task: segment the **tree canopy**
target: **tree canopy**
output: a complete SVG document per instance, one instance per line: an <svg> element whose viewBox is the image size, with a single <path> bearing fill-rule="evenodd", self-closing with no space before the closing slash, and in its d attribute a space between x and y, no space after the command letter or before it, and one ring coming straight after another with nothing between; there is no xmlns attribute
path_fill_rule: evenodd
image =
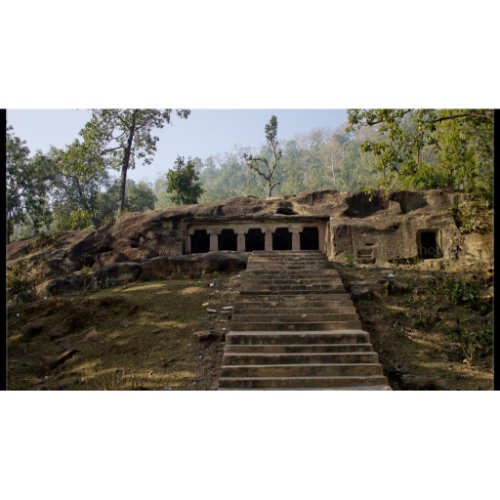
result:
<svg viewBox="0 0 500 500"><path fill-rule="evenodd" d="M52 175L52 171L49 158L39 152L30 158L30 151L25 142L15 135L12 127L8 127L6 138L6 194L7 201L6 205L7 239L10 240L16 224L21 224L29 221L35 233L42 227L50 224L52 216L48 196Z"/></svg>
<svg viewBox="0 0 500 500"><path fill-rule="evenodd" d="M444 109L403 109L391 110L369 109L350 109L348 113L348 130L354 131L364 127L371 127L377 132L375 137L362 143L361 150L366 153L372 153L376 160L375 167L383 175L379 184L383 187L390 188L400 185L411 189L448 188L491 196L493 172L493 111L481 109L456 110Z"/></svg>
<svg viewBox="0 0 500 500"><path fill-rule="evenodd" d="M99 150L95 143L87 141L81 142L77 139L65 149L51 148L49 155L53 165L54 175L52 190L53 205L57 227L77 229L87 226L97 221L97 198L101 189L109 186L109 176Z"/></svg>
<svg viewBox="0 0 500 500"><path fill-rule="evenodd" d="M85 141L101 148L101 155L108 166L121 172L119 204L119 213L123 212L125 208L127 170L135 168L136 160L141 160L143 164L149 165L153 160L159 138L152 133L156 129L160 129L171 122L173 109L106 109L104 110L94 110L91 119L82 131L82 135ZM180 109L175 112L181 118L187 118L191 112L186 109Z"/></svg>
<svg viewBox="0 0 500 500"><path fill-rule="evenodd" d="M173 203L178 204L196 204L203 190L199 182L199 177L195 167L195 163L191 158L186 162L184 157L178 156L176 160L174 168L167 173L167 191L171 196Z"/></svg>

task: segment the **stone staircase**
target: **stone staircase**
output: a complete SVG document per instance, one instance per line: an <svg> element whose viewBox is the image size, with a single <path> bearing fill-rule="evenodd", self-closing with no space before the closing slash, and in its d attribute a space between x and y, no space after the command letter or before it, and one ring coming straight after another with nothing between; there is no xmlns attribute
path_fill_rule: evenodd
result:
<svg viewBox="0 0 500 500"><path fill-rule="evenodd" d="M261 251L250 254L247 269L242 278L241 292L233 310L231 329L226 338L219 389L390 389L367 332L363 330L349 294L347 294L336 270L329 268L327 258L323 253L315 251Z"/></svg>
<svg viewBox="0 0 500 500"><path fill-rule="evenodd" d="M371 264L375 263L374 247L370 245L368 245L364 248L359 249L358 248L356 258L357 256L357 263L360 264Z"/></svg>

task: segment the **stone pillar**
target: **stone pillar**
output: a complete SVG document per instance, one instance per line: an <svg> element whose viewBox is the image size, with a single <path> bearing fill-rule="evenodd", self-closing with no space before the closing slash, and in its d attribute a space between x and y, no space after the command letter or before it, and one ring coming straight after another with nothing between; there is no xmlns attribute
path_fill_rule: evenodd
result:
<svg viewBox="0 0 500 500"><path fill-rule="evenodd" d="M272 229L268 228L266 229L265 230L265 250L267 251L271 251L273 250L272 241L272 233L273 233Z"/></svg>
<svg viewBox="0 0 500 500"><path fill-rule="evenodd" d="M300 250L300 230L303 228L296 226L292 226L291 231L292 229L292 251L296 251Z"/></svg>
<svg viewBox="0 0 500 500"><path fill-rule="evenodd" d="M211 252L218 251L218 234L217 230L213 229L207 231L210 236L210 246L209 251Z"/></svg>
<svg viewBox="0 0 500 500"><path fill-rule="evenodd" d="M326 223L325 225L324 223L319 225L318 229L319 237L319 249L322 253L323 252L325 251L326 235Z"/></svg>
<svg viewBox="0 0 500 500"><path fill-rule="evenodd" d="M234 230L237 236L237 251L245 252L245 236L244 229L239 228Z"/></svg>
<svg viewBox="0 0 500 500"><path fill-rule="evenodd" d="M186 252L187 254L191 254L191 233L190 235L188 231L186 241Z"/></svg>

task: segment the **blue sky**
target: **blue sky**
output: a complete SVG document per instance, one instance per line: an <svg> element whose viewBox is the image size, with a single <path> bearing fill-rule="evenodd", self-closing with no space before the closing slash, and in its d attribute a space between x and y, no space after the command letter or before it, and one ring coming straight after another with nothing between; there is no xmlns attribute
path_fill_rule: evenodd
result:
<svg viewBox="0 0 500 500"><path fill-rule="evenodd" d="M278 139L289 139L298 134L325 127L336 128L346 121L346 110L310 109L260 109L226 110L193 109L188 120L182 120L175 116L172 124L158 131L159 140L154 161L150 166L138 165L136 169L129 172L129 178L136 180L146 180L152 182L172 167L177 155L205 158L208 156L229 151L235 146L245 146L256 147L264 144L264 128L273 113L278 117ZM62 147L72 142L92 113L87 110L8 110L7 122L14 127L15 134L25 140L32 153L37 150L47 151L50 145Z"/></svg>

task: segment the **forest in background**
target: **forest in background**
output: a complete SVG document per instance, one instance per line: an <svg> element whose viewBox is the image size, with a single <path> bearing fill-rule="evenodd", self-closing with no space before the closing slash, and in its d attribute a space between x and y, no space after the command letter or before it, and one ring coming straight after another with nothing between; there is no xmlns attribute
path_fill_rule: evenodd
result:
<svg viewBox="0 0 500 500"><path fill-rule="evenodd" d="M190 198L179 196L179 191L194 189L197 202L213 201L239 195L267 196L266 186L260 173L249 167L248 158L272 159L274 153L277 166L273 175L274 195L288 195L306 191L329 189L345 191L448 188L473 194L491 206L493 187L493 112L489 110L398 110L348 109L348 122L336 129L316 129L288 140L280 140L278 123L273 148L269 140L259 148L240 148L205 158L178 158L175 166L166 164L164 173L152 183L127 180L127 171L140 162L147 164L152 161L158 139L153 133L171 120L172 110L120 110L94 111L91 119L71 145L32 153L26 143L9 127L7 133L7 222L9 239L19 239L39 233L100 226L110 222L124 212L166 208ZM173 170L181 176L188 168L190 173L173 193L170 185ZM178 118L189 119L189 110L176 110Z"/></svg>

